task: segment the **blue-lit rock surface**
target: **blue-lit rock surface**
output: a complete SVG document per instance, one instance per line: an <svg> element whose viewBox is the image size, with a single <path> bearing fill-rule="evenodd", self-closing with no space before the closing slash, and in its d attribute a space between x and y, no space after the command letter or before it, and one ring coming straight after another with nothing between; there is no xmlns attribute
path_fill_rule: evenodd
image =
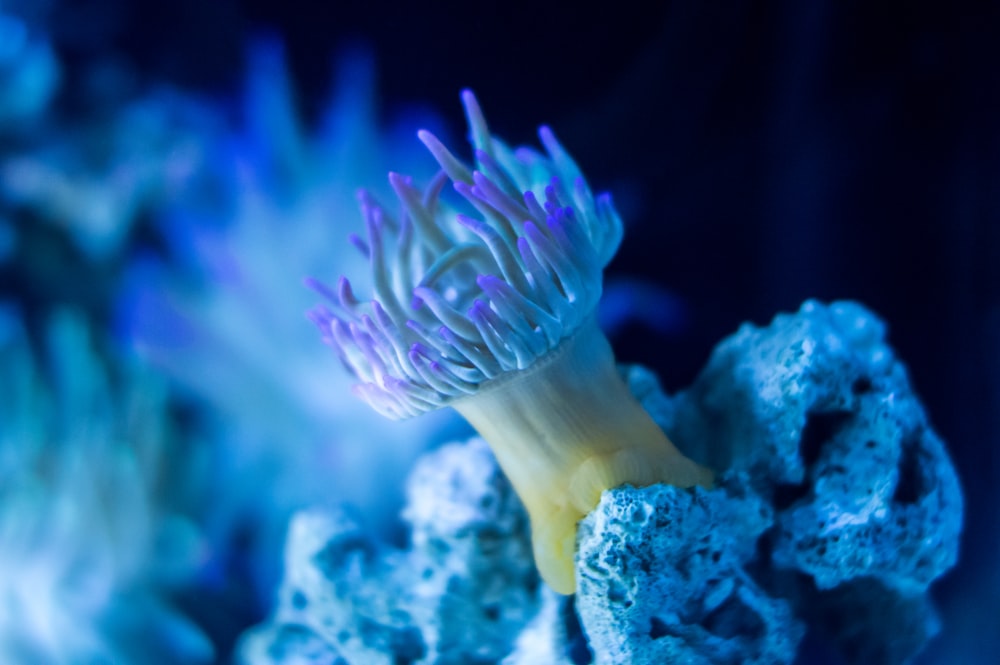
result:
<svg viewBox="0 0 1000 665"><path fill-rule="evenodd" d="M857 302L837 302L827 305L808 300L796 314L781 314L763 329L748 324L719 344L694 384L670 402L652 400L654 415L681 447L696 447L714 467L748 471L754 487L775 509L775 527L765 535L761 548L770 558L757 564L773 568L783 594L798 596L799 612L841 647L848 662L902 662L917 652L938 629L938 621L924 594L929 584L956 563L964 508L956 473L908 380L906 370L887 343L884 323ZM648 390L649 376L636 380Z"/></svg>
<svg viewBox="0 0 1000 665"><path fill-rule="evenodd" d="M403 552L370 542L363 528L348 514L300 513L291 526L286 554L286 576L276 614L270 625L255 631L245 640L244 657L248 663L302 662L304 650L316 654L314 663L333 663L341 656L349 663L394 663L403 662L476 663L498 662L513 649L514 641L538 609L540 582L532 562L527 517L483 440L474 438L465 444L450 444L422 458L409 479L404 517L410 528L410 547Z"/></svg>
<svg viewBox="0 0 1000 665"><path fill-rule="evenodd" d="M244 637L242 653L246 663L596 663L809 663L809 649L836 650L847 663L904 663L934 635L939 625L926 591L956 560L963 504L956 476L875 316L856 303L806 304L796 314L780 315L766 328L746 325L719 345L694 385L673 398L663 395L652 372L635 366L625 370L631 389L683 451L711 462L720 474L713 490L626 486L605 492L598 508L580 523L577 557L578 594L572 598L557 597L540 583L532 565L526 515L482 440L452 444L424 457L410 476L404 514L410 543L402 550L371 542L364 528L346 514L301 513L290 530L279 606L270 620Z"/></svg>
<svg viewBox="0 0 1000 665"><path fill-rule="evenodd" d="M755 494L746 492L744 478L724 478L714 491L680 489L661 485L638 489L627 486L604 493L600 505L581 524L578 536L577 571L579 586L577 607L599 663L792 663L802 631L787 602L770 597L743 568L754 557L756 540L772 523L771 509Z"/></svg>

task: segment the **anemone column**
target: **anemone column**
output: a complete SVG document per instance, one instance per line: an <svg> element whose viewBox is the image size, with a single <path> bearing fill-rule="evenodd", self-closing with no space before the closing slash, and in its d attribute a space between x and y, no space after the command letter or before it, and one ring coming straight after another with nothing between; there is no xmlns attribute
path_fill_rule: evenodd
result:
<svg viewBox="0 0 1000 665"><path fill-rule="evenodd" d="M602 491L628 482L640 486L662 481L684 487L711 482L711 473L682 456L639 405L616 372L611 346L594 321L594 311L601 295L603 270L621 242L622 224L608 195L593 196L579 169L546 126L538 131L547 154L524 148L512 150L490 134L475 97L468 91L462 94L475 148L476 167L470 170L428 131L418 134L442 169L423 193L402 175L390 174L390 181L402 208L397 219L365 193L360 196L368 239L353 242L370 260L373 300L363 303L343 276L335 289L310 282L332 305L311 312L323 335L359 380L353 390L379 412L400 419L450 404L466 417L489 443L531 515L535 560L544 579L559 593L573 593L575 586L573 558L577 522L597 505ZM448 179L478 218L448 207L439 195Z"/></svg>

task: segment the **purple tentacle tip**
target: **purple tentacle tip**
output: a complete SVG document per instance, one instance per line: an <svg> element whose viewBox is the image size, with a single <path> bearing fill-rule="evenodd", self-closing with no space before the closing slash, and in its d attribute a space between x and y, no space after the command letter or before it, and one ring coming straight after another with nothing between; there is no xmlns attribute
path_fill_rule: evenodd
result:
<svg viewBox="0 0 1000 665"><path fill-rule="evenodd" d="M499 278L493 275L487 274L481 274L477 276L476 281L477 285L485 292L490 292L499 280Z"/></svg>
<svg viewBox="0 0 1000 665"><path fill-rule="evenodd" d="M355 233L350 233L348 236L348 242L366 257L370 256L370 251L367 242Z"/></svg>

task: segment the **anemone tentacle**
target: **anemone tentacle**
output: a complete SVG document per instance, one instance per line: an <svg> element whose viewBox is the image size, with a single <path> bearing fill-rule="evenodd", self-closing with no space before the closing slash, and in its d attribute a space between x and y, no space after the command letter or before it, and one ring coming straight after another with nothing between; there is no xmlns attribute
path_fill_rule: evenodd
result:
<svg viewBox="0 0 1000 665"><path fill-rule="evenodd" d="M369 303L357 299L350 281L342 276L334 289L311 279L306 282L329 302L309 314L325 339L359 380L355 392L384 415L398 419L431 410L473 394L504 373L525 369L555 348L588 320L600 297L603 270L616 251L622 235L622 223L607 194L593 196L578 167L547 126L538 131L545 154L529 148L512 149L491 135L477 100L469 90L462 93L476 165L466 165L429 131L417 133L441 169L422 192L409 177L391 172L388 179L399 203L399 216L393 216L366 191L358 195L367 234L349 240L370 262L373 298ZM448 180L459 195L478 215L463 214L440 199Z"/></svg>

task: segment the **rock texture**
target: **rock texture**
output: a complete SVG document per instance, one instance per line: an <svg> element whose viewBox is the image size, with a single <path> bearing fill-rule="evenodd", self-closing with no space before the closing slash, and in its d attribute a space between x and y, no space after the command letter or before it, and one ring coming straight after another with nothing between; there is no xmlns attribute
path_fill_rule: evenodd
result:
<svg viewBox="0 0 1000 665"><path fill-rule="evenodd" d="M684 453L717 469L719 479L713 490L623 486L605 492L598 507L581 522L578 536L576 597L558 597L541 584L533 567L526 514L482 439L448 445L424 457L410 476L404 513L411 543L404 551L376 545L348 514L302 513L290 528L284 583L273 618L244 637L241 656L251 665L365 663L644 664L676 662L713 664L810 662L811 652L837 653L844 663L906 663L934 636L939 624L926 590L957 561L963 506L959 484L943 445L931 427L904 369L885 340L885 324L863 307L847 301L825 305L809 301L795 314L778 315L768 327L745 325L719 345L693 386L672 398L663 394L653 373L640 367L623 368L629 387Z"/></svg>

